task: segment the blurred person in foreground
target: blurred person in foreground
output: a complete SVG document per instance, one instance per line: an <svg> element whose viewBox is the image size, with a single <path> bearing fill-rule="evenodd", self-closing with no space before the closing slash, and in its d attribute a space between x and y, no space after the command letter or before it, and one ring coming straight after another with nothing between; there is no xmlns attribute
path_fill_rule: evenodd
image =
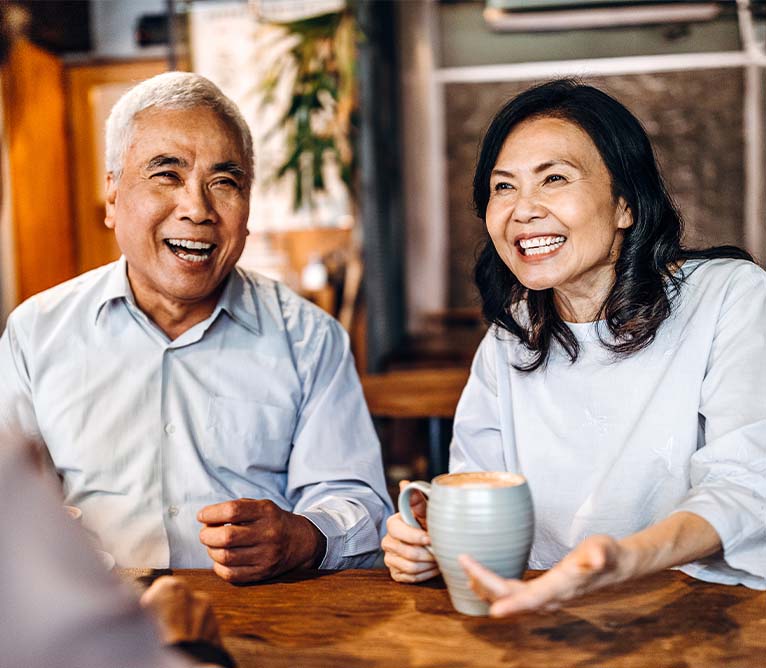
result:
<svg viewBox="0 0 766 668"><path fill-rule="evenodd" d="M528 582L500 578L464 554L461 560L477 592L492 603L491 614L501 616L527 610L554 609L565 601L601 587L672 567L707 581L766 589L766 390L766 274L746 252L731 246L691 250L681 244L682 222L661 178L649 140L640 123L624 106L598 89L569 80L557 80L528 90L506 104L495 117L484 138L474 178L474 203L488 234L474 273L490 328L478 350L455 416L450 471L510 470L523 474L529 482L535 509L535 535L528 567L548 572ZM383 544L392 578L402 582L420 582L438 574L426 531L407 526L398 514L390 518ZM424 516L423 498L413 500L415 513Z"/></svg>
<svg viewBox="0 0 766 668"><path fill-rule="evenodd" d="M61 507L56 491L33 465L29 450L9 444L4 438L0 458L0 530L4 538L0 543L0 599L3 613L0 625L1 665L29 668L103 668L107 666L126 668L187 668L193 659L212 666L234 666L221 644L216 618L209 603L174 577L161 577L143 594L141 604L152 612L156 626L131 592L105 570L97 555L87 545L87 539Z"/></svg>
<svg viewBox="0 0 766 668"><path fill-rule="evenodd" d="M386 518L390 512L379 447L351 355L348 337L335 319L280 284L235 265L245 246L254 153L250 131L236 106L210 81L194 73L170 72L153 77L128 91L113 107L106 126L106 226L114 230L122 258L28 299L11 314L0 343L0 427L36 442L62 480L65 503L82 507L85 525L122 567L209 567L229 582L252 582L299 567L338 569L373 565Z"/></svg>

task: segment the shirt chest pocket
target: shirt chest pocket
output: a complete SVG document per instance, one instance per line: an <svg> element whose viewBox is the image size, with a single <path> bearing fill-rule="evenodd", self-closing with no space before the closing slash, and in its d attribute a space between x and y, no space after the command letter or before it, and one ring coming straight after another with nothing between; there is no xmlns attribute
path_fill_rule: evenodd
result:
<svg viewBox="0 0 766 668"><path fill-rule="evenodd" d="M291 450L296 418L295 410L251 400L221 397L210 397L205 436L203 447L206 460L217 469L226 469L240 475L249 470L263 470L273 472L282 472L286 470Z"/></svg>

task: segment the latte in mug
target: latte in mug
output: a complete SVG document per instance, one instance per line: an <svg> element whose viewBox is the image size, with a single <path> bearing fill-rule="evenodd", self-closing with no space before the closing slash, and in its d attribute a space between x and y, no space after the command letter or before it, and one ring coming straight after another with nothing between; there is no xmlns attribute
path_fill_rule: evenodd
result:
<svg viewBox="0 0 766 668"><path fill-rule="evenodd" d="M464 473L445 474L438 477L440 485L451 487L480 488L491 488L515 486L525 483L525 479L521 476L517 474L508 472L468 472Z"/></svg>
<svg viewBox="0 0 766 668"><path fill-rule="evenodd" d="M410 494L417 489L427 497L427 522L432 551L446 583L455 610L468 615L488 615L489 604L477 597L470 588L469 579L457 561L459 554L468 554L485 566L506 578L519 578L526 568L533 537L534 518L531 496L524 476L508 472L468 472L439 475L430 482L416 481L406 486L399 495L399 510L404 521L412 526L419 527L410 509Z"/></svg>

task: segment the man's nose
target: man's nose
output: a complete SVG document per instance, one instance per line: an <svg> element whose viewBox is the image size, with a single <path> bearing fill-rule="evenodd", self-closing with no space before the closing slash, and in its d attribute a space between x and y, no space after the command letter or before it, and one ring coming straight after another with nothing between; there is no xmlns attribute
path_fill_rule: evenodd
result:
<svg viewBox="0 0 766 668"><path fill-rule="evenodd" d="M216 215L215 210L211 202L210 195L204 184L187 183L179 194L179 200L177 204L176 210L179 217L195 224L201 224L212 223L216 221Z"/></svg>
<svg viewBox="0 0 766 668"><path fill-rule="evenodd" d="M514 204L513 217L514 221L522 223L528 223L543 218L547 215L547 210L541 200L541 194L537 188L526 190L520 189Z"/></svg>

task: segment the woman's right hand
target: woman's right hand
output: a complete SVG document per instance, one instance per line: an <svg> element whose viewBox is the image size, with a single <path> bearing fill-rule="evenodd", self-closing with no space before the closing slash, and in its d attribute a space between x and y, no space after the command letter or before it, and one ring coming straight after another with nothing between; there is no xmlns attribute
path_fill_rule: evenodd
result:
<svg viewBox="0 0 766 668"><path fill-rule="evenodd" d="M382 541L381 546L385 553L385 564L389 568L391 576L395 581L407 583L421 582L440 574L433 555L424 547L430 544L430 538L424 529L416 528L406 524L398 512L387 520L387 533ZM423 527L426 527L426 499L419 491L414 491L410 497L410 504L413 514ZM400 482L400 491L410 482L405 480Z"/></svg>

